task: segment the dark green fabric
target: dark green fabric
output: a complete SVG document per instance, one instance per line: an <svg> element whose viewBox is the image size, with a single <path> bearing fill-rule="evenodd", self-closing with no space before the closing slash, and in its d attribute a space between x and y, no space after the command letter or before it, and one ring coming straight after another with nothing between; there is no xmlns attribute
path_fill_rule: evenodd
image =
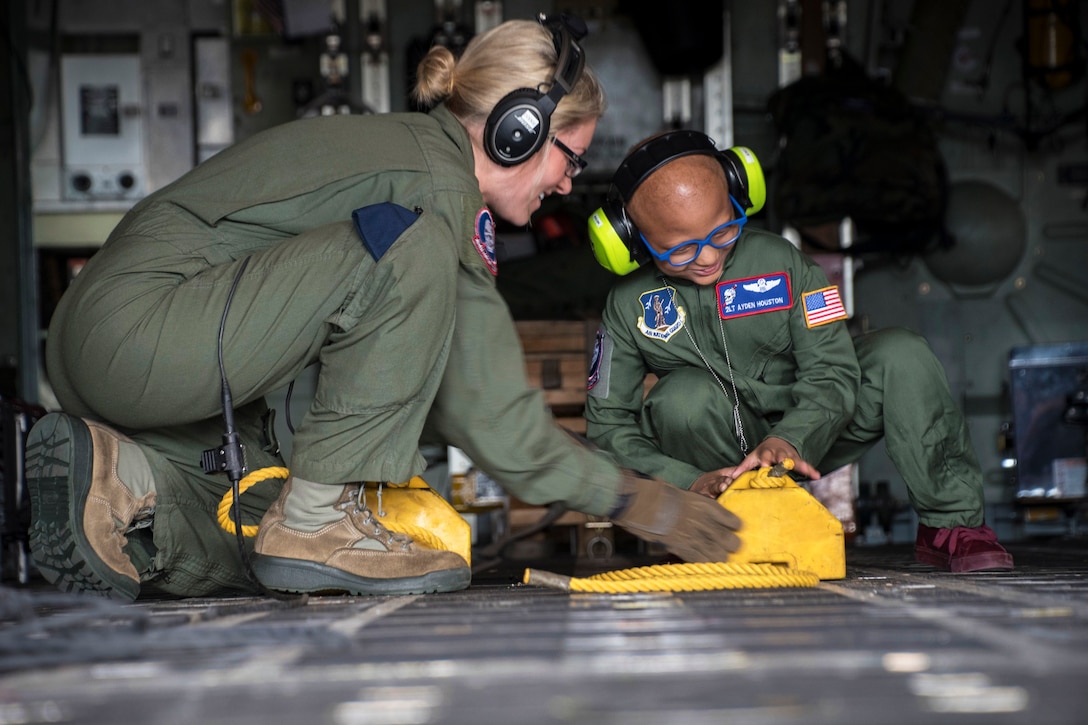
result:
<svg viewBox="0 0 1088 725"><path fill-rule="evenodd" d="M620 481L619 472L605 456L588 452L552 422L541 390L529 387L517 332L511 325L496 323L504 318L506 305L497 295L463 277L459 280L457 330L430 421L439 438L463 449L469 457L524 502L538 504L564 499L573 509L602 516L614 509ZM572 445L579 455L570 455Z"/></svg>
<svg viewBox="0 0 1088 725"><path fill-rule="evenodd" d="M227 532L218 524L217 511L223 496L231 489L227 475L205 475L199 465L200 452L221 444L222 426L214 421L130 432L147 455L154 471L157 494L152 531L155 549L152 569L141 572L141 579L150 590L185 596L199 596L230 592L250 592L256 590L243 571L236 536ZM285 464L277 454L263 449L266 440L263 413L268 409L262 400L238 409L235 413L236 428L245 448L250 471ZM271 477L256 484L241 495L242 525L256 525L280 492L285 480ZM246 538L246 549L252 553L253 538Z"/></svg>
<svg viewBox="0 0 1088 725"><path fill-rule="evenodd" d="M745 232L725 264L722 281L788 272L794 297L792 309L723 320L749 450L770 434L791 442L803 458L825 473L857 459L881 438L903 478L922 522L936 527L981 525L983 514L982 478L964 418L952 400L943 369L924 339L904 329L883 330L852 340L843 321L807 329L801 305L802 293L829 286L825 274L808 258L781 237L753 230ZM607 385L591 389L586 412L588 437L625 464L687 488L703 472L736 465L743 458L733 424L732 399L714 287L700 287L683 280L667 280L699 348L698 352L682 328L666 342L643 336L636 324L641 314L640 294L664 285L655 269L645 268L624 279L611 294L601 322L612 343L611 355L604 361ZM643 402L642 380L649 371L661 378ZM708 372L700 351L725 385L729 397Z"/></svg>

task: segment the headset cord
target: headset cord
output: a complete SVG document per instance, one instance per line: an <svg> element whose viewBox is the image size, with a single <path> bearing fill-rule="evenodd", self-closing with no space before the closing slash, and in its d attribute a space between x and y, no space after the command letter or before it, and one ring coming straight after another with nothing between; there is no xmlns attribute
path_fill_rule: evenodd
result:
<svg viewBox="0 0 1088 725"><path fill-rule="evenodd" d="M308 602L308 594L290 595L270 590L261 583L255 574L249 552L246 546L241 524L240 483L246 468L244 450L235 427L233 401L223 357L223 345L226 322L233 297L251 258L246 256L235 276L226 299L218 333L217 346L218 363L221 379L222 403L225 430L221 457L217 469L226 472L231 484L233 496L232 512L235 521L239 522L235 529L237 545L246 576L262 595L304 606Z"/></svg>

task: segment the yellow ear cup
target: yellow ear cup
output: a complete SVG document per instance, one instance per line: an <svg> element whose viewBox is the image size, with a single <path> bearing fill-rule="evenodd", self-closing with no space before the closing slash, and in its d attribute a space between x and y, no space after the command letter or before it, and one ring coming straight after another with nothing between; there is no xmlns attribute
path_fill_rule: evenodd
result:
<svg viewBox="0 0 1088 725"><path fill-rule="evenodd" d="M635 260L631 250L622 238L603 207L590 214L588 223L590 243L595 257L600 265L613 273L621 276L629 274L641 266L640 262Z"/></svg>
<svg viewBox="0 0 1088 725"><path fill-rule="evenodd" d="M766 183L762 168L755 154L748 147L740 146L733 146L724 153L732 158L734 164L741 176L740 182L747 193L749 205L745 212L750 215L757 213L763 208L766 200Z"/></svg>

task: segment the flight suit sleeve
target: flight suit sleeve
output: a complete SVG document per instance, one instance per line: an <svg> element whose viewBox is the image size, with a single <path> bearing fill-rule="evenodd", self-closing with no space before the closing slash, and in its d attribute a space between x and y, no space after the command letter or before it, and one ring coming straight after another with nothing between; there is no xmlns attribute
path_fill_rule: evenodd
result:
<svg viewBox="0 0 1088 725"><path fill-rule="evenodd" d="M560 428L546 405L542 390L529 386L521 344L508 309L492 282L463 267L459 272L455 331L446 370L429 419L429 428L448 443L462 449L472 461L518 499L534 505L560 501L575 510L594 515L608 515L616 506L621 475L618 467L606 453L589 449Z"/></svg>
<svg viewBox="0 0 1088 725"><path fill-rule="evenodd" d="M790 323L795 367L795 381L791 386L791 402L785 408L782 418L774 425L771 434L792 444L804 460L817 463L823 458L845 426L853 418L860 382L860 369L852 341L845 322L840 320L809 328L805 320L803 293L829 287L829 282L820 268L813 263L804 267L795 291L796 302L790 312Z"/></svg>
<svg viewBox="0 0 1088 725"><path fill-rule="evenodd" d="M591 367L586 407L587 437L596 444L609 451L628 467L671 482L683 488L688 488L702 472L697 467L663 453L653 437L643 431L641 417L646 377L649 371L628 327L623 324L610 296L602 316Z"/></svg>

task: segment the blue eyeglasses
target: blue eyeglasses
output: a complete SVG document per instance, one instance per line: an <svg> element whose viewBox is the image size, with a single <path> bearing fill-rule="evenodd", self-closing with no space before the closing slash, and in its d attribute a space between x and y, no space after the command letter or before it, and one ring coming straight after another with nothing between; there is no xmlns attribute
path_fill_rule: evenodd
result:
<svg viewBox="0 0 1088 725"><path fill-rule="evenodd" d="M730 199L738 215L736 219L718 226L713 230L702 240L691 240L675 246L661 254L653 249L644 235L638 232L646 248L654 258L676 267L686 266L698 258L704 247L708 245L718 249L726 248L734 244L738 238L747 220L747 216L744 210L734 197L730 195Z"/></svg>

